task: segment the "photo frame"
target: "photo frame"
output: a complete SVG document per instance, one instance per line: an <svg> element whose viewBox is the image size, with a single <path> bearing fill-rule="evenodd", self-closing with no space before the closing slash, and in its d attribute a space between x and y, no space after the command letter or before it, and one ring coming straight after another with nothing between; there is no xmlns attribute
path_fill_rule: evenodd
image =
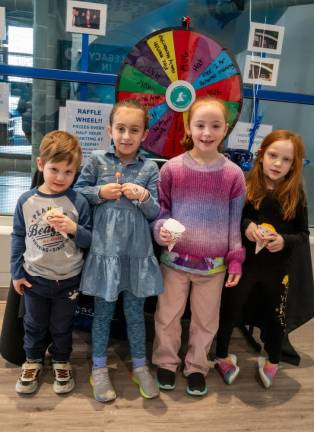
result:
<svg viewBox="0 0 314 432"><path fill-rule="evenodd" d="M254 84L266 85L271 86L276 86L277 82L279 67L279 59L271 58L254 57L247 55L246 60L243 77L243 83Z"/></svg>
<svg viewBox="0 0 314 432"><path fill-rule="evenodd" d="M281 26L267 24L254 22L251 22L248 43L248 49L249 51L266 53L280 55L282 50L283 40L285 27Z"/></svg>
<svg viewBox="0 0 314 432"><path fill-rule="evenodd" d="M0 41L2 41L6 40L6 29L5 12L5 7L0 7Z"/></svg>
<svg viewBox="0 0 314 432"><path fill-rule="evenodd" d="M77 1L73 1L69 0L67 3L66 26L66 31L77 33L84 33L96 35L105 36L106 32L107 14L107 4L102 4L89 2Z"/></svg>

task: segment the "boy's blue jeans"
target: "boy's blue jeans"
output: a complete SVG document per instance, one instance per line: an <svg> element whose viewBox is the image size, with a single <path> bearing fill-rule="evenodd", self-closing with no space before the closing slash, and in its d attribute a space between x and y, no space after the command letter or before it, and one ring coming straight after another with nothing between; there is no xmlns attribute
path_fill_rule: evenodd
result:
<svg viewBox="0 0 314 432"><path fill-rule="evenodd" d="M27 359L35 360L44 358L47 341L47 336L49 332L52 340L49 350L54 361L68 361L72 350L72 331L73 321L77 303L80 275L64 280L49 280L41 277L37 277L26 275L26 279L32 284L32 288L25 288L24 295L25 306L24 325L24 347Z"/></svg>

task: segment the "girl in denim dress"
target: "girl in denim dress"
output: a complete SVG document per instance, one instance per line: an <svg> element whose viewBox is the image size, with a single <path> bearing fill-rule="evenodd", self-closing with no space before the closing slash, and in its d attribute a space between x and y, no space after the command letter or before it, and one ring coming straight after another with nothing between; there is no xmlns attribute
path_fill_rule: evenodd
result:
<svg viewBox="0 0 314 432"><path fill-rule="evenodd" d="M155 162L146 158L139 149L148 132L148 114L146 109L135 100L125 100L117 103L111 112L108 132L113 141L113 146L107 151L101 150L93 152L83 169L75 187L82 193L93 207L93 226L92 243L83 268L80 290L85 294L95 296L95 311L92 330L92 348L93 366L90 381L93 388L95 400L105 402L116 399L116 393L110 381L107 365L107 350L110 333L110 327L119 294L123 291L123 304L133 368L132 380L139 386L140 394L146 398L158 397L159 390L146 365L145 352L145 336L144 303L146 297L157 295L163 291L163 284L158 262L154 254L149 223L157 217L159 210L157 191L158 168Z"/></svg>

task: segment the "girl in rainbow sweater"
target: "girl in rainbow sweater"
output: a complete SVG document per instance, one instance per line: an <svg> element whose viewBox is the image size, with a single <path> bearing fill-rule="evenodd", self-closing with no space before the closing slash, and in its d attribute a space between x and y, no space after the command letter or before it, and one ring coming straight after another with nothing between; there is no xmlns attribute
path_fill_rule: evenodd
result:
<svg viewBox="0 0 314 432"><path fill-rule="evenodd" d="M245 183L244 176L240 168L221 154L219 150L228 129L226 107L222 101L207 96L194 102L189 110L185 137L183 142L186 152L168 161L160 170L159 193L161 209L158 217L154 223L154 235L157 242L164 247L161 257L161 267L164 279L164 292L159 297L155 317L155 338L153 352L153 363L158 366L157 375L159 387L164 390L174 389L176 374L180 361L178 354L181 343L181 327L180 320L184 312L187 300L190 293L191 320L188 352L185 357L184 374L187 378L187 394L201 396L207 394L206 377L209 368L207 356L218 327L221 292L224 283L226 268L228 272L226 286L236 286L241 276L241 268L245 255L241 242L240 225L241 215L245 197ZM163 225L168 218L174 218L184 225L186 230L171 249L173 238Z"/></svg>

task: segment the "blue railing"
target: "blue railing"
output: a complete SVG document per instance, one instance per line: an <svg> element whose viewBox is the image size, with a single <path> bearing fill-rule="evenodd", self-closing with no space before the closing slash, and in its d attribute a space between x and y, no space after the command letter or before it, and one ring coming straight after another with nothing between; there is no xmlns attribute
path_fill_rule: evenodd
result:
<svg viewBox="0 0 314 432"><path fill-rule="evenodd" d="M38 79L56 80L95 84L115 86L117 82L117 74L109 74L95 73L84 71L72 71L53 69L37 68L22 66L17 66L0 64L0 75L7 75L19 77L24 77ZM262 100L291 103L314 105L314 95L310 95L297 93L276 91L260 89L256 97ZM243 94L245 98L253 98L253 91L251 87L244 87Z"/></svg>
<svg viewBox="0 0 314 432"><path fill-rule="evenodd" d="M16 66L0 64L0 75L3 75L19 77L24 77L36 79L41 79L78 82L94 84L98 84L115 86L117 81L117 75L111 74L106 74L94 73L83 71L72 71L52 69L39 68L35 68L23 66Z"/></svg>

